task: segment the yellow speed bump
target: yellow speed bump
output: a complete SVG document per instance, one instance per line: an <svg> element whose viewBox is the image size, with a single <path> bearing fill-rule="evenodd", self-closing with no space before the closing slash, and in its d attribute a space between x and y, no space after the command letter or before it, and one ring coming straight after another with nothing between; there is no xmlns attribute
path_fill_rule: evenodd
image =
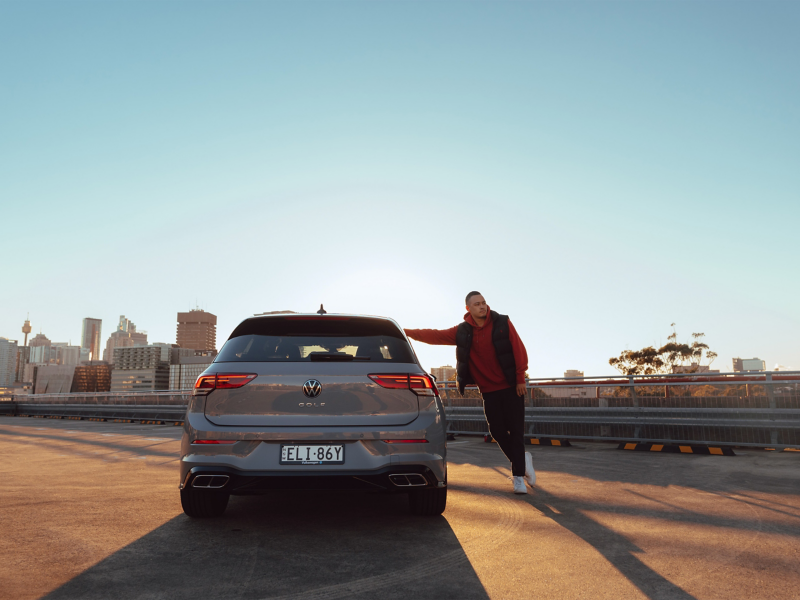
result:
<svg viewBox="0 0 800 600"><path fill-rule="evenodd" d="M728 456L736 456L732 448L728 446L716 447L700 444L689 446L685 445L654 443L650 442L640 443L623 442L619 444L618 449L625 450L643 451L669 453L698 454Z"/></svg>

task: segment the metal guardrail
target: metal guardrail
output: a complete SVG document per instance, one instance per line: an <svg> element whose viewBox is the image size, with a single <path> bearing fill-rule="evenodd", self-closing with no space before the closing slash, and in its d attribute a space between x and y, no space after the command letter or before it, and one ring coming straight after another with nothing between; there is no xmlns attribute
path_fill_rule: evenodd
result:
<svg viewBox="0 0 800 600"><path fill-rule="evenodd" d="M755 374L730 373L720 374L697 374L539 379L527 379L525 402L526 432L528 436L545 438L766 447L783 448L800 448L800 372L768 372ZM150 392L75 394L54 394L15 396L10 402L0 401L0 413L48 417L135 420L182 421L192 390ZM479 390L471 386L460 396L454 382L437 382L447 416L449 433L488 434Z"/></svg>
<svg viewBox="0 0 800 600"><path fill-rule="evenodd" d="M107 420L180 422L184 420L186 409L192 394L191 390L119 393L108 392L73 394L48 394L15 396L8 402L0 401L0 415L12 415L60 418L98 419Z"/></svg>
<svg viewBox="0 0 800 600"><path fill-rule="evenodd" d="M68 404L51 404L37 403L35 404L17 404L17 416L36 416L45 417L136 421L158 421L181 422L185 420L186 406L153 405L147 406L103 405Z"/></svg>
<svg viewBox="0 0 800 600"><path fill-rule="evenodd" d="M525 402L526 433L531 437L682 444L704 444L785 448L800 448L800 372L768 372L755 374L730 373L722 374L691 374L543 379L527 379ZM468 387L463 396L458 393L454 382L437 382L448 417L448 432L488 434L479 391Z"/></svg>
<svg viewBox="0 0 800 600"><path fill-rule="evenodd" d="M69 393L14 395L13 401L26 404L86 404L109 405L113 404L126 405L187 405L192 395L192 389L187 390L176 390L128 392Z"/></svg>

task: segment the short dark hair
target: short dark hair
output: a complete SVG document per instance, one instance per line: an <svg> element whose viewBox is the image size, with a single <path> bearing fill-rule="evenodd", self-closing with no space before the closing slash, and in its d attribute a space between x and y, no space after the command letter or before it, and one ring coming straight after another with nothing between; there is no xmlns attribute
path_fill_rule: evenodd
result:
<svg viewBox="0 0 800 600"><path fill-rule="evenodd" d="M476 295L482 295L480 292L476 291L472 291L467 294L465 302L465 305L469 305L470 298Z"/></svg>

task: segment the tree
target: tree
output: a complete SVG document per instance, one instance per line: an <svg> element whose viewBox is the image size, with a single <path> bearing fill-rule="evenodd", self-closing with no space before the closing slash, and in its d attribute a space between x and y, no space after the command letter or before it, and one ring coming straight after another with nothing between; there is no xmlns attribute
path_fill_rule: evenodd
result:
<svg viewBox="0 0 800 600"><path fill-rule="evenodd" d="M641 375L673 373L677 370L688 373L697 372L705 360L709 366L717 356L717 353L710 350L708 345L703 340L705 333L693 333L691 343L679 343L675 323L671 323L674 332L668 336L666 344L657 349L653 346L649 346L637 351L624 350L618 357L613 357L608 360L610 365L625 375Z"/></svg>

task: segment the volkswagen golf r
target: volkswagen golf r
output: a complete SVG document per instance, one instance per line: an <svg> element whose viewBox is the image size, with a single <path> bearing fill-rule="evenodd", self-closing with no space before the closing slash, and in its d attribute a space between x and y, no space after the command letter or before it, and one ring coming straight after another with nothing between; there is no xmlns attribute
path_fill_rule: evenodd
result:
<svg viewBox="0 0 800 600"><path fill-rule="evenodd" d="M439 515L445 510L447 490L445 413L433 379L422 369L404 333L395 321L387 318L351 315L281 314L248 318L238 325L208 369L198 378L186 416L181 448L180 496L184 512L191 517L216 517L225 511L230 495L258 494L273 490L355 490L408 493L410 512L419 515Z"/></svg>

